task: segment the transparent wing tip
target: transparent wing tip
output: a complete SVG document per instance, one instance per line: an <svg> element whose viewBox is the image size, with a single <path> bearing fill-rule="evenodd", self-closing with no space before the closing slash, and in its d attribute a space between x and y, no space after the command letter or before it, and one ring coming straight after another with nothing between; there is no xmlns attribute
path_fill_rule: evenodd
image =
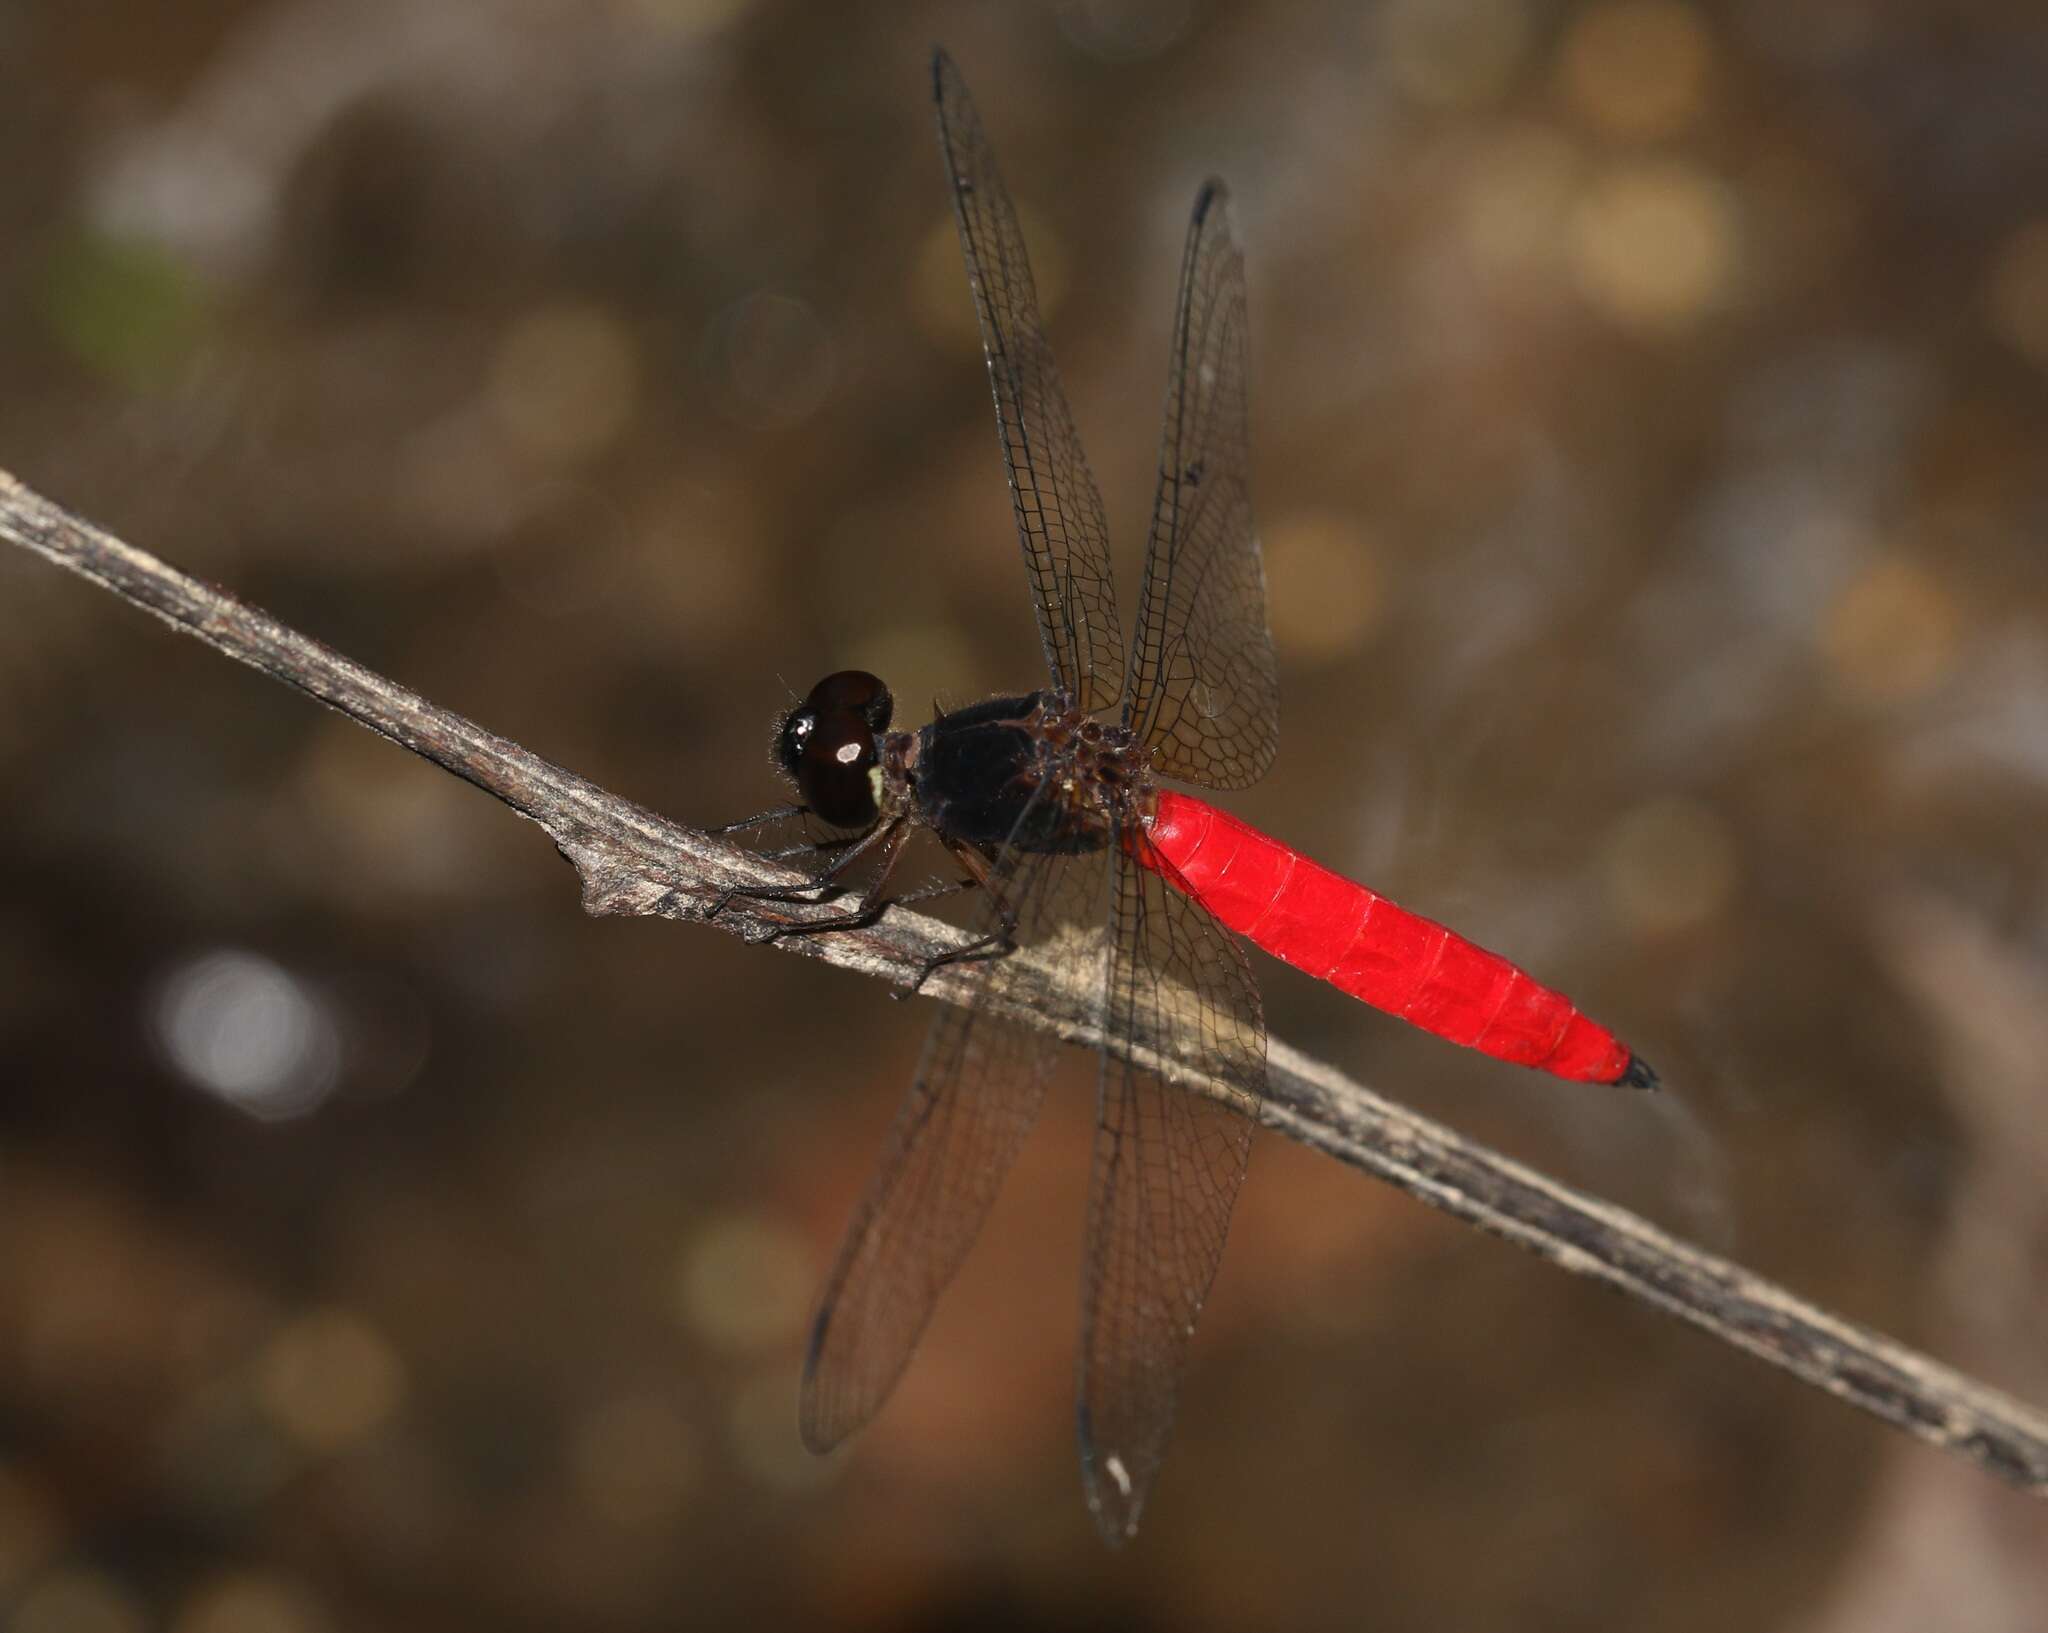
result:
<svg viewBox="0 0 2048 1633"><path fill-rule="evenodd" d="M849 1408L844 1388L833 1388L829 1380L831 1370L823 1358L833 1306L828 1303L815 1317L805 1355L798 1402L798 1433L806 1450L821 1457L835 1450L865 1420L863 1415Z"/></svg>
<svg viewBox="0 0 2048 1633"><path fill-rule="evenodd" d="M1111 1548L1118 1548L1136 1536L1149 1488L1149 1477L1132 1468L1120 1454L1096 1445L1091 1417L1085 1403L1080 1406L1078 1424L1085 1497L1099 1533Z"/></svg>
<svg viewBox="0 0 2048 1633"><path fill-rule="evenodd" d="M800 1439L806 1450L814 1455L823 1456L833 1452L847 1438L847 1429L839 1420L840 1416L824 1399L808 1373L800 1389L797 1426Z"/></svg>
<svg viewBox="0 0 2048 1633"><path fill-rule="evenodd" d="M799 1438L808 1453L821 1457L830 1454L843 1442L844 1436L835 1434L823 1421L819 1408L807 1393L799 1399L798 1428Z"/></svg>

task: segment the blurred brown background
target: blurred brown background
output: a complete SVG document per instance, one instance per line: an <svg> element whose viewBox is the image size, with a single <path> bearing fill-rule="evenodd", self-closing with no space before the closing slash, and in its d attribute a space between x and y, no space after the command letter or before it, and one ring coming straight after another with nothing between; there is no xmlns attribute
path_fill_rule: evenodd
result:
<svg viewBox="0 0 2048 1633"><path fill-rule="evenodd" d="M1432 1112L2035 1400L2047 1399L2048 564L2048 23L2037 0L1412 0L1233 7L1196 0L828 7L781 0L211 0L0 5L0 465L128 537L611 788L696 823L773 803L768 721L825 670L873 666L907 704L1033 684L1038 663L926 98L931 42L960 58L1021 203L1065 374L1135 574L1184 213L1206 172L1231 181L1252 270L1257 479L1286 697L1282 758L1238 811L1530 965L1641 1045L1673 1089L1659 1104L1533 1078L1417 1037L1262 958L1272 1030ZM709 1626L2032 1629L2048 1620L2048 1520L2034 1504L1716 1346L1271 1138L1261 1143L1145 1535L1112 1558L1083 1513L1069 1419L1088 1079L1076 1069L893 1406L848 1456L813 1463L793 1434L806 1307L912 1063L925 1016L852 977L686 926L589 921L548 843L481 795L16 551L0 573L0 1618L22 1633Z"/></svg>

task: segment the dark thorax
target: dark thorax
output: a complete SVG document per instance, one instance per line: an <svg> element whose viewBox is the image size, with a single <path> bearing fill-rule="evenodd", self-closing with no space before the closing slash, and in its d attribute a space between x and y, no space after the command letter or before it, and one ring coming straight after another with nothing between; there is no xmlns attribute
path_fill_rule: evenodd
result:
<svg viewBox="0 0 2048 1633"><path fill-rule="evenodd" d="M1103 849L1118 813L1131 810L1149 787L1149 757L1122 727L1102 724L1051 691L993 698L934 718L919 734L910 773L920 818L942 837L986 850L1008 841L1022 851L1079 853Z"/></svg>

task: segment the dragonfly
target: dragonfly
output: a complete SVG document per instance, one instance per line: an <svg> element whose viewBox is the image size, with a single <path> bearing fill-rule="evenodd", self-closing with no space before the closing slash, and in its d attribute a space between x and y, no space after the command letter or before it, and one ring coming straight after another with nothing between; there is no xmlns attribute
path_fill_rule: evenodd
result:
<svg viewBox="0 0 2048 1633"><path fill-rule="evenodd" d="M1218 1268L1264 1092L1266 1039L1259 994L1238 936L1357 997L1455 1043L1569 1079L1653 1088L1656 1076L1620 1039L1507 960L1331 871L1164 779L1220 790L1244 789L1267 772L1278 746L1277 668L1248 484L1247 283L1224 185L1212 179L1198 192L1180 269L1158 477L1131 642L1125 644L1114 590L1105 511L1049 348L1017 215L962 74L942 49L931 63L939 140L981 335L1010 497L1048 672L1042 688L955 708L916 730L894 729L892 692L866 671L832 673L776 722L774 759L799 801L729 827L814 817L834 834L799 847L817 858L803 886L739 886L722 898L825 905L866 880L856 906L772 922L766 937L846 931L874 923L885 906L966 887L982 894L976 933L923 968L964 964L969 1000L940 1007L909 1090L826 1280L805 1354L798 1427L807 1447L827 1453L874 1418L900 1380L940 1297L968 1253L1042 1104L1059 1041L1020 1019L1019 947L1055 948L1102 1042L1082 1278L1077 1423L1085 1499L1112 1546L1134 1536L1166 1451L1193 1333ZM890 898L886 884L913 834L931 834L959 865L959 880Z"/></svg>

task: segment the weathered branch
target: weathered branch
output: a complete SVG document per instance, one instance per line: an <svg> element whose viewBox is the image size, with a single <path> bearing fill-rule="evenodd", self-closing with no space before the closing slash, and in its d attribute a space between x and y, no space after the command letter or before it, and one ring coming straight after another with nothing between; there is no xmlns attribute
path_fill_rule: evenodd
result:
<svg viewBox="0 0 2048 1633"><path fill-rule="evenodd" d="M2048 1416L1923 1356L1823 1311L1789 1292L1396 1105L1321 1063L1275 1043L1263 1119L1269 1126L1547 1259L1666 1311L1922 1438L2036 1492L2048 1492ZM753 854L621 799L354 663L263 613L90 525L0 472L0 535L86 577L222 651L291 685L493 794L544 829L579 872L588 911L694 919L735 882L796 882ZM782 940L780 947L875 975L903 980L963 934L938 921L892 908L871 929ZM1073 1041L1098 1042L1069 971L1026 963L1016 1013ZM741 897L713 923L743 935L775 922ZM943 969L923 989L936 998L958 1002L966 983Z"/></svg>

